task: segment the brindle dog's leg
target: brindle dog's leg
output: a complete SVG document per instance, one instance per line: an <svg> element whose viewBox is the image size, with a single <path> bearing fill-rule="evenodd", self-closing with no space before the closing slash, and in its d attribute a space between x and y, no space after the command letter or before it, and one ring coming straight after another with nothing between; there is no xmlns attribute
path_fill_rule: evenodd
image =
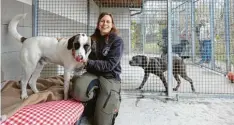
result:
<svg viewBox="0 0 234 125"><path fill-rule="evenodd" d="M173 87L173 91L177 91L180 86L181 82L181 81L178 74L173 74L173 75L177 82L177 85L174 89Z"/></svg>
<svg viewBox="0 0 234 125"><path fill-rule="evenodd" d="M143 80L140 86L137 88L135 89L139 89L143 88L144 84L145 84L149 77L149 73L145 72Z"/></svg>
<svg viewBox="0 0 234 125"><path fill-rule="evenodd" d="M163 83L163 84L165 88L165 90L166 94L168 90L167 83L165 77L163 73L161 73L156 76L160 76L159 77Z"/></svg>
<svg viewBox="0 0 234 125"><path fill-rule="evenodd" d="M195 92L195 90L192 79L189 77L188 76L186 73L182 73L181 76L183 78L189 82L190 82L192 91Z"/></svg>

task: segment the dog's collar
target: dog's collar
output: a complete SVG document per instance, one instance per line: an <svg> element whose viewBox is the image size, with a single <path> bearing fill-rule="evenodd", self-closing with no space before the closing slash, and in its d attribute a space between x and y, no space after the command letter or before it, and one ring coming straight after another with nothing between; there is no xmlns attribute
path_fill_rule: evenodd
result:
<svg viewBox="0 0 234 125"><path fill-rule="evenodd" d="M150 60L150 59L147 55L146 58L146 62L147 60L146 65L143 69L144 69L148 68Z"/></svg>

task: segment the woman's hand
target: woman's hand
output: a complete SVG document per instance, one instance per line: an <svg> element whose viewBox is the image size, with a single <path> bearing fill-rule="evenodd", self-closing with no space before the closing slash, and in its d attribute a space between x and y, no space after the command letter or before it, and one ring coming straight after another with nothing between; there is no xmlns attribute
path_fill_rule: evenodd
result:
<svg viewBox="0 0 234 125"><path fill-rule="evenodd" d="M87 65L88 59L84 59L79 62L83 63L84 67L85 66Z"/></svg>

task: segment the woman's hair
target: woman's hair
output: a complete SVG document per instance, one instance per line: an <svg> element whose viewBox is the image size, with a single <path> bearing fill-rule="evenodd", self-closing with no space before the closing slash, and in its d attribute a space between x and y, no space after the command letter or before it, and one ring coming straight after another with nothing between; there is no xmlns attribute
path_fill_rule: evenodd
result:
<svg viewBox="0 0 234 125"><path fill-rule="evenodd" d="M110 32L111 33L113 33L118 34L119 32L117 28L115 26L114 20L112 14L111 13L103 12L99 15L97 23L97 26L94 33L91 35L91 37L95 42L101 35L100 31L98 27L101 20L105 15L109 15L111 17L112 21L112 28Z"/></svg>

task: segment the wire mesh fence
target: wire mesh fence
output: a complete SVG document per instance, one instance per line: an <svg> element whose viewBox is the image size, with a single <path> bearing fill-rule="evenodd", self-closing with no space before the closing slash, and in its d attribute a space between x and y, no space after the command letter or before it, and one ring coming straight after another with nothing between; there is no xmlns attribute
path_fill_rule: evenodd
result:
<svg viewBox="0 0 234 125"><path fill-rule="evenodd" d="M230 71L234 72L234 45L233 41L234 37L234 2L230 0L172 0L171 12L168 14L168 2L161 0L128 0L124 1L112 0L50 0L38 0L37 5L37 35L60 37L70 37L76 33L83 32L91 35L96 27L99 13L105 11L113 14L116 27L120 30L120 35L124 41L124 55L121 61L122 69L122 89L133 90L141 85L145 76L144 67L132 66L129 63L133 56L139 55L143 55L147 56L146 61L159 61L159 64L152 63L144 63L144 59L138 58L139 62L148 66L153 71L162 65L167 67L168 63L164 60L160 62L163 54L167 53L168 39L168 31L171 31L171 41L173 54L184 62L185 68L182 64L182 69L175 65L176 72L185 69L187 76L191 78L195 89L197 93L218 94L234 94L234 85L225 77L226 73ZM144 91L158 92L166 90L159 75L150 73L142 89ZM55 65L48 65L43 69L42 76L58 75L63 74L63 67ZM181 84L177 91L180 93L191 93L191 83L181 78ZM172 84L173 88L177 86L177 82L172 73ZM167 82L167 68L162 69ZM172 26L168 27L168 17L170 17ZM173 58L173 66L175 61Z"/></svg>
<svg viewBox="0 0 234 125"><path fill-rule="evenodd" d="M197 92L202 93L233 93L233 85L226 79L225 74L230 71L233 67L233 49L229 48L234 44L231 42L232 33L228 30L230 30L231 24L233 24L230 19L233 15L231 17L230 12L234 13L233 12L233 8L234 7L230 8L232 3L229 1L213 0L215 1L207 0L193 0L189 1L173 1L172 6L172 11L171 15L172 19L172 31L174 31L172 34L172 43L174 43L174 40L180 40L179 44L182 44L183 40L189 41L184 50L181 56L190 57L187 61L188 66L188 70L189 76L193 79L195 86ZM185 92L188 91L187 87L183 87L181 91Z"/></svg>

